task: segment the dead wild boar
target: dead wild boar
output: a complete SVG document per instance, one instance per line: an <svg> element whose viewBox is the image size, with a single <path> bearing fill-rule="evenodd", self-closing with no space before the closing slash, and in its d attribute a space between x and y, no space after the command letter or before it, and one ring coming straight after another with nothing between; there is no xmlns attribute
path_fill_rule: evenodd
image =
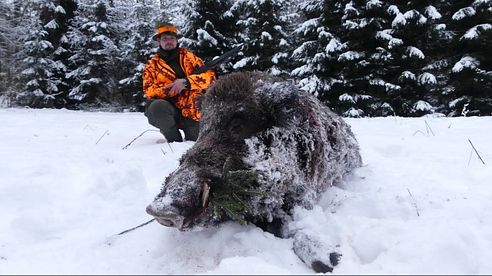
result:
<svg viewBox="0 0 492 276"><path fill-rule="evenodd" d="M362 164L358 144L349 126L337 115L311 95L300 90L291 82L277 80L273 77L256 73L234 73L220 78L206 93L201 104L202 117L198 141L181 157L179 168L167 177L161 191L145 211L151 215L162 225L183 230L214 225L227 220L235 220L245 223L252 223L281 237L294 236L294 252L317 272L331 271L338 261L336 252L326 252L321 241L302 233L289 233L284 225L290 221L294 206L311 209L324 191L340 182L343 176Z"/></svg>

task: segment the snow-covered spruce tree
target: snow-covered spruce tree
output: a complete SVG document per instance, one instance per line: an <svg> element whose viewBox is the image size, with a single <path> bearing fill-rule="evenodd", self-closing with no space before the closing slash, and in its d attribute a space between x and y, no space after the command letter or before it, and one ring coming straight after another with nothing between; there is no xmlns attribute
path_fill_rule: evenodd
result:
<svg viewBox="0 0 492 276"><path fill-rule="evenodd" d="M492 0L484 0L466 1L462 0L450 2L451 17L448 23L452 31L456 33L451 74L450 84L452 88L446 96L446 102L450 110L449 116L463 116L492 115L492 56L489 49L492 42Z"/></svg>
<svg viewBox="0 0 492 276"><path fill-rule="evenodd" d="M78 6L76 0L56 0L55 2L57 5L55 9L56 10L55 17L50 19L52 24L57 24L58 28L51 30L54 32L49 32L50 42L51 40L54 47L53 60L56 62L60 69L55 77L61 81L59 88L59 94L55 103L56 108L66 107L67 100L66 99L70 88L66 79L67 66L70 62L69 60L72 55L68 39L66 35L70 26L71 21L74 16ZM50 17L50 14L47 14L47 21Z"/></svg>
<svg viewBox="0 0 492 276"><path fill-rule="evenodd" d="M203 59L207 61L219 56L231 49L236 45L235 35L239 30L236 25L237 20L230 11L232 4L232 0L192 0L189 5L194 8L189 15L182 29L184 37L181 41L183 46L190 48L193 52ZM225 67L220 67L224 70L220 73L224 73L228 71Z"/></svg>
<svg viewBox="0 0 492 276"><path fill-rule="evenodd" d="M433 111L446 115L449 111L446 103L442 100L452 89L449 83L450 72L453 57L452 52L454 48L453 41L456 36L454 32L449 29L449 24L447 24L447 18L449 1L430 1L429 5L424 0L418 8L426 17L428 21L428 25L426 29L425 38L425 42L423 46L426 56L426 64L422 69L423 72L417 80L420 85L424 86L427 90L427 95L420 104L429 104ZM422 113L427 113L424 105L424 111L419 111Z"/></svg>
<svg viewBox="0 0 492 276"><path fill-rule="evenodd" d="M322 93L328 90L331 86L331 81L324 76L331 71L326 72L331 68L325 66L322 62L326 56L325 51L325 44L327 44L327 37L333 37L333 35L325 31L325 27L322 24L323 2L315 0L309 0L298 3L297 7L299 15L300 13L298 27L293 30L293 44L297 46L293 51L290 58L294 68L291 72L291 76L295 77L298 80L300 88L318 97ZM339 40L332 39L332 42L339 42L335 45L340 45Z"/></svg>
<svg viewBox="0 0 492 276"><path fill-rule="evenodd" d="M294 40L293 44L298 46L292 51L291 60L295 67L291 72L291 76L295 77L298 80L300 88L316 96L333 109L335 109L338 100L333 101L328 95L333 86L342 82L341 69L337 60L339 55L346 49L346 45L342 43L339 37L337 36L340 32L343 3L338 1L322 1L310 0L299 3L298 8L300 15L300 23L293 33Z"/></svg>
<svg viewBox="0 0 492 276"><path fill-rule="evenodd" d="M26 31L28 36L24 44L24 55L26 56L23 60L25 64L21 76L21 81L25 84L25 88L17 96L18 104L34 107L61 107L65 106L64 94L67 87L64 77L66 69L65 61L67 57L63 45L65 38L64 34L67 29L68 22L73 15L76 5L73 1L49 0L38 1L39 5L34 12L35 15L32 20L24 22L28 27Z"/></svg>
<svg viewBox="0 0 492 276"><path fill-rule="evenodd" d="M130 2L120 5L117 12L123 20L119 23L118 29L124 30L125 33L119 41L118 47L120 50L118 54L118 92L122 95L123 103L139 111L143 111L145 103L142 87L142 75L143 69L148 59L154 52L155 45L151 38L154 33L154 20L158 13L158 10L154 8L154 3L151 1L140 1L136 3Z"/></svg>
<svg viewBox="0 0 492 276"><path fill-rule="evenodd" d="M232 66L236 70L254 70L265 71L275 75L288 75L289 71L283 69L288 62L290 46L289 41L289 35L286 31L288 26L285 7L289 7L289 1L283 0L237 0L231 9L231 13L239 19L236 24L242 31L237 34L238 42L243 42L248 43L243 47L243 51L238 54L238 61Z"/></svg>
<svg viewBox="0 0 492 276"><path fill-rule="evenodd" d="M18 89L17 84L14 77L19 74L19 65L14 55L21 49L20 30L20 22L22 22L22 18L16 15L12 4L1 2L0 5L0 107L7 103L6 101L10 102L10 98L11 94Z"/></svg>
<svg viewBox="0 0 492 276"><path fill-rule="evenodd" d="M292 71L292 75L300 79L300 84L303 89L313 93L335 111L346 116L356 117L374 114L376 109L384 108L384 104L375 101L374 96L385 90L381 88L382 77L384 73L386 54L382 49L376 35L387 23L387 19L382 11L384 4L379 1L334 1L326 0L322 2L316 1L305 1L298 6L304 20L295 31L296 43L299 47L293 51L293 60L298 62L298 67Z"/></svg>
<svg viewBox="0 0 492 276"><path fill-rule="evenodd" d="M437 74L442 69L433 54L440 49L439 41L430 41L438 38L440 14L434 6L428 5L429 0L417 3L411 2L390 1L386 11L391 17L391 25L389 29L384 30L378 34L380 39L385 43L385 49L389 54L387 76L385 86L389 105L393 108L396 115L405 116L418 116L435 112L438 104ZM442 81L441 86L446 85Z"/></svg>
<svg viewBox="0 0 492 276"><path fill-rule="evenodd" d="M377 38L377 34L388 26L388 17L384 10L386 6L383 2L378 0L364 1L357 1L353 0L345 4L342 9L341 26L338 30L337 35L343 43L344 48L338 56L336 62L340 71L340 82L334 84L328 93L322 95L335 104L335 110L344 116L357 117L369 115L381 115L387 112L389 108L386 102L384 81L386 73L387 54L382 48L382 44ZM325 16L329 16L329 11L325 11Z"/></svg>
<svg viewBox="0 0 492 276"><path fill-rule="evenodd" d="M70 79L71 89L68 95L68 99L75 105L79 105L85 103L98 106L108 103L116 104L121 102L121 95L116 94L117 81L115 73L116 69L116 62L115 57L118 49L112 39L114 36L114 32L112 24L108 15L108 5L103 1L99 1L94 4L80 4L75 18L67 37L74 52L70 60L69 72L65 75Z"/></svg>

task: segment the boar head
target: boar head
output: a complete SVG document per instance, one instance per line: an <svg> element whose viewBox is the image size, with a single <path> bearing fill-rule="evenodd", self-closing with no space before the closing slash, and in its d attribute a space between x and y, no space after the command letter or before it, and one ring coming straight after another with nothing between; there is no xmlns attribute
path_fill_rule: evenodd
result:
<svg viewBox="0 0 492 276"><path fill-rule="evenodd" d="M248 214L237 214L234 209L239 212L247 210L249 202L248 198L257 183L254 178L255 174L247 164L243 161L247 151L245 140L271 127L282 120L281 117L287 116L286 111L279 109L283 101L296 99L290 93L290 97L272 97L267 90L271 89L276 90L269 86L265 86L260 75L256 74L235 73L218 80L208 91L205 95L202 102L202 119L200 125L200 134L195 144L181 157L179 168L166 178L161 191L150 205L146 208L147 213L155 217L160 224L182 230L192 229L196 226L206 226L213 225L228 219L245 220ZM220 206L219 201L226 199L231 200L230 196L239 205L233 206Z"/></svg>

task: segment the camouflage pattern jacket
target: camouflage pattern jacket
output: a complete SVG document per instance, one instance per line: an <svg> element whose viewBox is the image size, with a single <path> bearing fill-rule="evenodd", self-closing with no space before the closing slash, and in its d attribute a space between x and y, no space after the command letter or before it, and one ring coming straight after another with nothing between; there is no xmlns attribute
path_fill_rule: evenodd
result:
<svg viewBox="0 0 492 276"><path fill-rule="evenodd" d="M215 71L209 70L200 74L192 74L193 70L203 65L203 61L198 57L188 50L184 48L179 48L179 59L180 65L184 72L190 84L190 88L184 90L175 97L170 97L164 87L177 79L176 73L173 70L157 53L149 60L145 67L143 75L143 88L147 99L163 99L168 100L174 104L184 117L199 121L201 117L198 107L198 99L203 95L205 91L212 83L216 78Z"/></svg>

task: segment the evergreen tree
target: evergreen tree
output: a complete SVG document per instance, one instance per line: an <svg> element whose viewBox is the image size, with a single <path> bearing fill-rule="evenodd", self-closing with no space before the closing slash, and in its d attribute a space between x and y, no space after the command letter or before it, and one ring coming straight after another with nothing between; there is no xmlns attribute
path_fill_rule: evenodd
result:
<svg viewBox="0 0 492 276"><path fill-rule="evenodd" d="M97 3L84 5L81 4L76 17L67 36L73 52L70 62L69 71L66 75L71 81L71 89L68 95L68 99L75 105L86 103L93 105L98 105L121 102L120 95L116 94L117 84L117 80L114 73L116 72L116 62L115 57L118 51L117 46L113 41L115 31L112 28L112 23L108 14L108 5L103 1L98 1Z"/></svg>
<svg viewBox="0 0 492 276"><path fill-rule="evenodd" d="M120 28L125 30L125 34L119 44L119 62L117 68L119 68L119 85L118 89L122 96L126 105L131 104L137 111L143 111L145 103L143 92L142 73L148 58L152 56L155 45L151 39L154 32L154 27L153 22L157 15L153 8L151 1L142 1L142 3L130 3L126 6L120 9L120 13L124 13L130 18L120 23Z"/></svg>
<svg viewBox="0 0 492 276"><path fill-rule="evenodd" d="M444 104L442 98L447 94L450 89L449 80L449 75L452 56L451 52L453 48L453 39L455 36L454 32L450 31L447 22L447 8L449 1L423 1L424 6L420 7L420 9L426 17L428 21L428 26L426 30L423 46L426 56L426 65L422 68L423 74L419 81L421 85L426 73L431 83L423 83L427 91L424 100L429 103L436 112L444 113L448 113L447 104Z"/></svg>
<svg viewBox="0 0 492 276"><path fill-rule="evenodd" d="M298 27L293 32L293 44L298 45L293 51L291 55L291 60L294 66L290 76L297 78L300 88L311 93L318 97L331 88L331 84L336 81L336 76L334 70L328 65L332 64L327 60L330 56L332 61L335 55L340 52L341 44L338 38L334 37L334 35L326 31L326 27L321 24L325 23L322 18L323 10L323 2L315 0L310 0L299 3L297 8L300 14ZM331 42L330 47L324 48Z"/></svg>
<svg viewBox="0 0 492 276"><path fill-rule="evenodd" d="M65 76L71 55L70 46L66 34L69 28L70 21L74 16L74 14L77 9L77 4L75 0L57 0L53 2L56 5L54 14L47 9L43 9L40 15L42 21L49 21L48 25L56 26L56 28L48 28L48 39L52 44L54 49L52 57L58 68L58 70L54 71L53 79L59 81L58 90L54 107L60 108L66 106L66 97L69 91L69 87Z"/></svg>
<svg viewBox="0 0 492 276"><path fill-rule="evenodd" d="M441 53L446 53L446 47L449 42L446 35L445 25L442 24L441 5L428 5L427 0L423 2L390 7L390 11L395 17L392 23L392 31L395 36L401 39L402 43L390 51L395 57L394 62L404 70L394 70L392 81L397 84L400 89L392 100L395 106L399 106L395 113L405 116L417 116L435 112L439 106L439 95L446 85L447 57Z"/></svg>
<svg viewBox="0 0 492 276"><path fill-rule="evenodd" d="M232 0L194 0L191 4L194 9L185 22L187 23L183 26L183 33L185 38L182 45L189 48L198 56L205 60L210 60L221 55L234 47L237 43L234 37L238 30L235 24L236 20L231 12L228 12L232 6Z"/></svg>
<svg viewBox="0 0 492 276"><path fill-rule="evenodd" d="M454 52L450 83L451 87L450 92L446 97L448 105L450 109L450 116L492 115L492 58L489 49L492 42L492 26L491 22L492 14L492 1L488 0L476 0L474 1L453 1L449 8L451 11L450 29L456 33Z"/></svg>
<svg viewBox="0 0 492 276"><path fill-rule="evenodd" d="M60 5L60 2L67 3L72 1L50 0L41 0L35 12L36 15L32 21L26 21L28 28L27 33L29 35L24 44L24 61L26 70L22 70L21 79L25 85L25 89L18 96L18 100L20 104L35 107L60 107L64 106L63 88L66 88L66 84L63 78L66 68L63 59L65 51L61 46L66 28L68 19L66 10Z"/></svg>
<svg viewBox="0 0 492 276"><path fill-rule="evenodd" d="M427 1L411 2L391 1L385 2L376 0L366 1L328 1L320 2L307 0L299 4L301 23L294 33L298 47L292 55L296 68L291 74L298 79L301 87L315 94L336 111L347 116L376 116L393 114L405 116L418 116L434 112L448 113L448 106L457 106L461 111L464 106L463 102L475 100L483 106L488 102L487 95L490 88L490 64L489 56L482 53L490 40L489 34L490 24L486 23L485 18L490 18L490 0L465 1L472 7L467 9L463 3L443 1ZM450 14L449 9L457 5L463 14L472 8L477 12L469 16L475 20L466 24L460 23L455 26L447 21L456 12L457 8ZM455 91L467 91L466 86L476 87L470 90L486 92L481 97L466 95ZM470 53L464 57L458 54L468 49ZM474 76L468 79L466 71L473 71ZM455 70L450 81L449 75L454 64ZM462 38L457 42L456 32ZM477 64L486 65L478 68ZM459 49L456 53L451 49Z"/></svg>
<svg viewBox="0 0 492 276"><path fill-rule="evenodd" d="M306 0L293 4L285 0L189 0L183 1L159 0L160 9L153 8L155 0L124 1L120 0L12 0L0 3L0 93L7 89L16 90L14 76L18 77L19 90L17 97L18 104L36 107L64 107L75 108L86 103L129 106L135 104L140 110L144 101L141 80L142 69L157 47L150 38L154 30L156 21L166 20L178 26L185 37L179 43L189 48L205 60L210 60L242 42L247 43L236 59L219 69L222 74L235 70L258 70L280 75L290 75L297 80L301 88L314 94L338 113L348 116L384 116L388 115L415 116L438 112L452 116L492 115L492 61L488 50L492 34L492 0L421 1L377 0Z"/></svg>
<svg viewBox="0 0 492 276"><path fill-rule="evenodd" d="M246 44L239 56L240 60L234 64L233 69L266 71L275 75L285 75L289 73L284 70L282 65L288 63L288 54L290 50L289 35L286 31L288 28L288 24L283 7L287 7L288 2L284 0L238 0L231 9L231 12L238 17L237 26L242 30L238 35L238 41L247 43Z"/></svg>
<svg viewBox="0 0 492 276"><path fill-rule="evenodd" d="M381 31L387 23L387 19L382 11L384 7L380 1L334 1L326 0L322 2L314 1L308 1L301 4L300 9L305 20L295 32L295 36L298 40L297 44L302 45L293 52L294 60L301 61L301 65L291 72L293 76L302 77L300 84L302 88L317 95L320 99L337 112L346 116L356 117L374 114L374 97L384 91L384 85L380 85L385 72L384 68L387 53L380 47L381 43L377 40L377 33Z"/></svg>
<svg viewBox="0 0 492 276"><path fill-rule="evenodd" d="M329 93L323 95L332 102L338 102L337 107L338 111L345 116L356 117L368 115L375 115L383 109L387 109L385 102L385 84L387 55L376 35L387 27L388 21L387 15L384 11L386 6L382 1L375 0L369 1L354 1L349 2L343 7L341 21L341 28L334 28L343 43L344 48L338 56L335 62L340 73L341 82L335 83ZM326 21L331 16L329 11L325 11Z"/></svg>
<svg viewBox="0 0 492 276"><path fill-rule="evenodd" d="M13 10L13 6L1 1L0 6L0 97L5 96L9 96L14 91L19 88L15 81L14 76L18 75L19 71L18 72L19 65L16 61L15 55L21 48L21 44L20 35L21 31L19 22L23 22L20 17L16 16ZM0 98L0 104L1 106L3 100Z"/></svg>

